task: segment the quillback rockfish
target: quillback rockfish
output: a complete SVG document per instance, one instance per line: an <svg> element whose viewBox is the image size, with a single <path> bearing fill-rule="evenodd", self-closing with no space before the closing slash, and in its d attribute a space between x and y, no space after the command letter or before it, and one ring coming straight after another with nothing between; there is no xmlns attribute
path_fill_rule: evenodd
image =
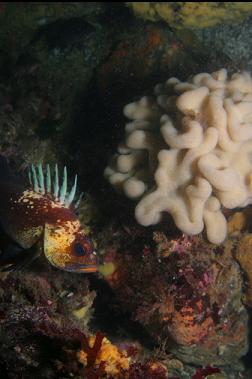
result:
<svg viewBox="0 0 252 379"><path fill-rule="evenodd" d="M23 251L31 248L38 243L42 244L42 249L46 257L50 263L58 268L63 270L84 273L96 272L98 269L98 259L91 240L82 229L81 224L75 212L74 199L76 193L77 181L77 176L75 176L75 180L71 190L67 193L67 171L65 166L61 187L59 184L58 168L56 164L53 177L49 165L46 166L45 174L40 163L36 168L33 164L29 171L29 177L30 185L26 186L15 177L11 173L5 158L0 155L0 223L4 231L15 243L15 248L8 249L0 254L0 264L5 262L13 255L18 255Z"/></svg>

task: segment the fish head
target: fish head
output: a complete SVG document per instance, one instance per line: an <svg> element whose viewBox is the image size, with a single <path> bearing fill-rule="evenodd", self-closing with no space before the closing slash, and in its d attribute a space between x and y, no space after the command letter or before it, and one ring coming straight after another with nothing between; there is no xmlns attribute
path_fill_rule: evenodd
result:
<svg viewBox="0 0 252 379"><path fill-rule="evenodd" d="M91 240L80 227L79 221L75 220L73 221L68 221L62 224L53 225L48 223L45 225L44 236L44 253L49 262L54 266L58 268L66 271L82 273L90 273L98 271L98 258L95 251L94 246Z"/></svg>

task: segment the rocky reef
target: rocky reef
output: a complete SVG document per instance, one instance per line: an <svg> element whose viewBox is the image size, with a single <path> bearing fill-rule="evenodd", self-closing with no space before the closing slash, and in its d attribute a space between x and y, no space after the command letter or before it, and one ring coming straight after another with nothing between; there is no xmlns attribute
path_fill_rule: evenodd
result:
<svg viewBox="0 0 252 379"><path fill-rule="evenodd" d="M231 238L219 247L215 246L204 241L201 237L171 236L162 231L154 231L148 243L142 241L139 234L129 230L120 233L124 236L123 240L117 242L106 250L106 264L113 262L114 268L112 272L104 273L106 280L113 289L123 305L130 313L133 320L139 322L157 342L165 344L166 349L184 362L205 366L211 364L226 369L230 364L239 369L241 363L240 359L248 352L248 313L243 303L243 283L242 274L238 264L234 259L232 252L237 243L242 243L235 238Z"/></svg>
<svg viewBox="0 0 252 379"><path fill-rule="evenodd" d="M189 168L190 180L173 191L185 206L185 184L194 184L194 174L201 179L207 175L213 196L219 201L211 224L222 237L216 242L210 235L205 206L197 213L203 226L193 233L175 224L169 213L155 225L142 226L135 221L134 213L136 196L130 199L110 187L103 174L108 161L125 135L125 120L122 109L131 102L124 114L131 119L126 138L136 132L147 132L142 115L149 108L154 86L172 77L180 78L180 82L172 83L172 96L179 97L189 92L190 97L181 99L179 112L174 107L169 120L157 121L160 109L164 113L170 93L166 84L157 87L148 121L151 127L162 129L168 142L158 140L155 149L143 155L145 164L141 165L142 147L128 146L135 159L129 177L142 180L144 189L140 196L150 196L154 188L158 152L164 148L177 149L175 132L181 121L177 113L182 112L191 122L198 104L194 92L208 91L200 107L202 117L198 120L202 133L212 127L221 114L218 102L207 106L207 113L202 111L213 95L222 99L226 113L234 112L239 122L226 128L239 147L237 151L248 158L244 146L250 139L250 120L246 111L250 106L251 79L244 71L251 71L250 3L84 3L0 3L0 154L6 157L11 168L23 179L30 164L46 163L67 166L70 180L78 173L78 192L85 192L76 213L85 231L93 241L100 263L98 274L79 274L58 270L45 259L43 252L37 257L33 248L25 252L11 265L12 271L0 268L0 376L7 379L32 378L121 379L250 379L252 374L251 359L251 311L252 297L251 216L248 171L242 171L238 154L221 155L218 146L212 152L223 159L218 167L211 159L195 169L193 163ZM220 187L228 184L239 209L229 209ZM233 169L243 181L215 180L221 170ZM0 254L13 241L0 230ZM130 163L121 159L119 171L114 159L110 166L116 174ZM172 182L182 177L177 163ZM181 158L193 147L180 147ZM245 187L243 199L234 190ZM192 222L192 215L188 207L186 219ZM212 75L196 76L203 72L216 72ZM219 222L220 217L225 224L225 234ZM124 145L118 154L126 157ZM142 168L149 177L138 175Z"/></svg>
<svg viewBox="0 0 252 379"><path fill-rule="evenodd" d="M95 292L89 291L88 282L85 278L80 282L70 275L56 271L52 272L52 268L40 269L29 272L25 271L9 274L1 273L1 303L0 307L1 317L0 325L1 341L1 370L6 376L11 378L30 377L38 374L42 378L55 376L57 360L61 361L64 347L78 342L79 337L76 331L85 331L92 312L92 304L95 297Z"/></svg>

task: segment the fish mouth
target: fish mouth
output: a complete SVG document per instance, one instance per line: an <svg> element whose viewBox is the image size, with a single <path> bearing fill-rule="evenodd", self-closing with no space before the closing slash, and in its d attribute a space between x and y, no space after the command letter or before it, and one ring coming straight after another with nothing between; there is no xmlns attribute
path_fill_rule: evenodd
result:
<svg viewBox="0 0 252 379"><path fill-rule="evenodd" d="M98 271L98 266L96 265L81 264L75 263L77 264L73 264L65 265L64 270L71 272L82 273L93 273Z"/></svg>

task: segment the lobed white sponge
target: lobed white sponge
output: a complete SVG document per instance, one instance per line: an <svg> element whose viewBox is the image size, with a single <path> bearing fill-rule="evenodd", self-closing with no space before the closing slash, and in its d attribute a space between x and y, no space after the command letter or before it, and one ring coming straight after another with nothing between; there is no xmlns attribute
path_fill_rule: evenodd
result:
<svg viewBox="0 0 252 379"><path fill-rule="evenodd" d="M222 211L222 207L229 208L244 207L252 203L252 80L250 74L246 72L233 74L229 80L225 68L211 74L203 73L196 75L186 82L181 82L175 78L171 78L165 83L157 85L154 90L155 95L151 98L144 97L138 101L125 106L124 115L132 121L126 124L124 145L120 146L110 165L105 170L105 175L111 184L125 193L128 197L139 199L135 212L136 218L139 223L146 226L160 222L164 212L170 213L179 229L190 236L202 232L205 226L208 241L219 245L225 238L227 231L227 223Z"/></svg>

